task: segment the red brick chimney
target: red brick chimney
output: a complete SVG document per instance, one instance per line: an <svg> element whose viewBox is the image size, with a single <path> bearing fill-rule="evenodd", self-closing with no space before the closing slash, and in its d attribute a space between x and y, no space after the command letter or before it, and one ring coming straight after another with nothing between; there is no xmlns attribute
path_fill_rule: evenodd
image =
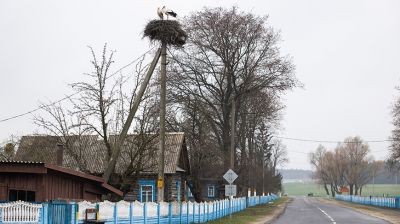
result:
<svg viewBox="0 0 400 224"><path fill-rule="evenodd" d="M63 165L63 154L64 148L63 144L59 143L57 144L56 157L56 165L61 166Z"/></svg>

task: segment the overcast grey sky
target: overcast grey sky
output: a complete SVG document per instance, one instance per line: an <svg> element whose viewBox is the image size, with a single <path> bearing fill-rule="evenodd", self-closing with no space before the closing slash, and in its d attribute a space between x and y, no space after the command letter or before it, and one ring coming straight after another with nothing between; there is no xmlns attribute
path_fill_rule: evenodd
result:
<svg viewBox="0 0 400 224"><path fill-rule="evenodd" d="M149 42L141 38L144 26L150 20L156 18L156 8L165 4L182 16L206 6L237 6L242 10L249 11L261 15L269 14L269 22L276 30L280 30L283 41L280 45L282 53L291 55L296 66L296 75L306 88L288 92L285 102L287 106L282 123L283 129L279 135L294 138L342 141L347 136L359 135L366 140L379 140L388 138L392 128L390 110L395 97L400 94L393 88L400 83L400 1L395 0L357 1L288 0L202 1L104 1L97 0L85 1L78 0L60 1L30 1L0 0L0 120L36 108L39 101L55 101L73 92L66 84L82 80L82 73L90 71L90 53L86 45L91 45L99 52L106 41L109 47L116 50L114 70L128 63L149 49ZM316 148L318 143L283 140L288 147L290 163L285 167L309 169L306 153ZM0 142L12 134L20 135L32 133L35 129L31 114L20 118L0 123ZM387 154L387 143L370 143L371 149L376 159L384 159ZM324 144L332 149L336 144Z"/></svg>

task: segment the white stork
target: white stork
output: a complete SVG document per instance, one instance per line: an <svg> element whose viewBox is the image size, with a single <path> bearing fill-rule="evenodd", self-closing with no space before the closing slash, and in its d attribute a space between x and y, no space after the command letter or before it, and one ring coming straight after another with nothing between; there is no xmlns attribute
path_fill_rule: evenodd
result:
<svg viewBox="0 0 400 224"><path fill-rule="evenodd" d="M168 16L167 17L167 20L169 16L175 17L177 16L177 12L176 14L175 12L171 10L166 8L166 6L163 6L160 10L160 8L157 9L157 13L159 17L163 20L164 19L164 15Z"/></svg>

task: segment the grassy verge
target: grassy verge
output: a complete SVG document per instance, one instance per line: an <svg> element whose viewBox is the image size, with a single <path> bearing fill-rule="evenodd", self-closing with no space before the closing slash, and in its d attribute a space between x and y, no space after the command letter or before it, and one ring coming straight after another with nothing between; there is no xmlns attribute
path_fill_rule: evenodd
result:
<svg viewBox="0 0 400 224"><path fill-rule="evenodd" d="M267 216L272 215L274 211L278 206L288 202L289 198L285 197L283 197L278 199L271 204L265 204L252 207L246 209L240 212L234 213L230 218L229 216L216 220L208 222L206 223L215 224L245 224L253 222L255 222L260 219Z"/></svg>

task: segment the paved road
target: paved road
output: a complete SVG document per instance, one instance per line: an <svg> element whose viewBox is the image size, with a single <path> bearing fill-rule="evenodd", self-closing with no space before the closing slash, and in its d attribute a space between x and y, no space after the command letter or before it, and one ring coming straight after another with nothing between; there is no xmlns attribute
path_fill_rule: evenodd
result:
<svg viewBox="0 0 400 224"><path fill-rule="evenodd" d="M272 224L338 224L389 224L386 221L370 216L357 212L353 210L330 204L326 204L319 201L315 199L306 197L295 197L293 201L288 205L284 213L280 218Z"/></svg>

